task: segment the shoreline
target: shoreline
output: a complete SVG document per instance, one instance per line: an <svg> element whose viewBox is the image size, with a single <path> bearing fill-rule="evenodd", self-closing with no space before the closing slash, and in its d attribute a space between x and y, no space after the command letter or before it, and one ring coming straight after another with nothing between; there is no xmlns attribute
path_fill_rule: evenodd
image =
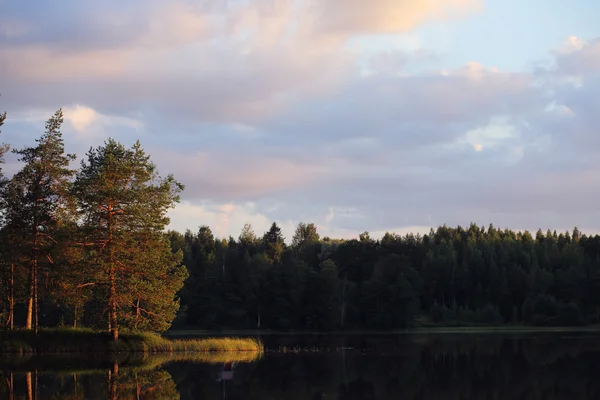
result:
<svg viewBox="0 0 600 400"><path fill-rule="evenodd" d="M0 332L0 354L38 354L95 353L103 352L109 353L174 354L243 352L263 353L263 346L260 340L253 338L208 337L197 338L174 339L148 332L122 333L118 341L113 341L110 332L85 329L60 328L62 329L41 329L37 336L32 331L24 330L4 331Z"/></svg>
<svg viewBox="0 0 600 400"><path fill-rule="evenodd" d="M583 333L600 334L600 325L584 327L539 327L517 326L475 327L438 327L383 331L378 330L319 331L217 330L180 329L167 332L162 335L146 332L123 332L117 342L113 341L109 332L67 328L55 329L42 329L37 336L29 330L0 331L0 354L43 354L47 355L108 353L115 354L169 354L234 353L245 352L261 354L265 351L261 336L404 336L491 334L522 334Z"/></svg>
<svg viewBox="0 0 600 400"><path fill-rule="evenodd" d="M386 331L378 330L317 331L288 331L266 330L236 330L232 329L224 330L180 329L165 332L163 336L169 338L187 337L194 336L198 337L211 336L235 336L233 337L279 335L283 336L304 335L325 335L340 336L363 335L404 335L437 334L472 334L495 333L580 333L588 332L600 333L600 325L592 325L594 326L555 327L516 326L460 327L442 327L418 328Z"/></svg>

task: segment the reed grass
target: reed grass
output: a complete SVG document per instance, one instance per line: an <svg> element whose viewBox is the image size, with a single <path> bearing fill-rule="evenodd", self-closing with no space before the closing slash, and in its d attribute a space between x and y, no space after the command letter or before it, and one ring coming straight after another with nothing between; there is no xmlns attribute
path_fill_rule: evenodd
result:
<svg viewBox="0 0 600 400"><path fill-rule="evenodd" d="M225 363L254 363L262 358L263 352L247 351L239 351L235 352L188 352L170 353L166 352L154 353L109 353L105 354L89 353L34 354L0 353L0 367L13 372L26 372L36 370L58 375L83 374L92 374L103 373L112 368L115 363L119 365L119 370L126 371L151 371L162 367L168 364L183 362L221 365Z"/></svg>
<svg viewBox="0 0 600 400"><path fill-rule="evenodd" d="M43 329L36 335L31 331L26 330L8 331L0 332L0 353L22 353L45 354L107 352L159 353L226 352L247 352L262 353L263 346L260 340L252 338L235 338L227 337L172 340L153 333L125 332L121 334L118 341L113 341L109 333L85 329L56 328L58 329Z"/></svg>

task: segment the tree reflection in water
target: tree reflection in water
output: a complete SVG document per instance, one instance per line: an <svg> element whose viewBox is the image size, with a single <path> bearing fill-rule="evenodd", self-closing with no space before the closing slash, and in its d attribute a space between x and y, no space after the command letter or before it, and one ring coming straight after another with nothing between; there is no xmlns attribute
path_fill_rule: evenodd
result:
<svg viewBox="0 0 600 400"><path fill-rule="evenodd" d="M552 335L540 335L524 338L483 335L431 336L412 337L402 336L286 338L303 344L301 351L284 353L269 351L260 358L240 354L240 360L228 360L223 354L211 359L186 356L170 357L166 356L102 361L85 360L78 361L65 357L58 360L24 359L17 361L0 361L0 397L11 400L76 399L292 399L445 399L510 398L519 399L600 398L600 342L597 337L568 337ZM271 349L279 348L274 344L278 339L271 339Z"/></svg>

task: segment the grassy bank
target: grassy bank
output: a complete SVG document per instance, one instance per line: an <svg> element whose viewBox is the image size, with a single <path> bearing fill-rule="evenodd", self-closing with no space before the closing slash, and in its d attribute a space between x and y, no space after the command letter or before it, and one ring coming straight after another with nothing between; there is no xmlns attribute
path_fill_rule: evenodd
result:
<svg viewBox="0 0 600 400"><path fill-rule="evenodd" d="M218 337L237 336L241 335L248 336L289 335L340 335L344 336L357 335L403 335L426 334L484 333L518 333L555 332L559 333L568 332L589 332L600 333L600 325L594 325L579 327L544 327L520 325L502 325L498 326L470 326L452 327L448 326L430 327L420 327L408 329L394 330L348 330L326 331L305 331L249 330L204 330L191 328L172 330L165 333L165 337L177 338L195 336L213 336Z"/></svg>
<svg viewBox="0 0 600 400"><path fill-rule="evenodd" d="M224 337L214 338L170 340L154 333L123 333L117 342L113 341L110 333L83 329L43 329L36 335L31 331L20 330L0 332L0 353L28 353L41 354L64 353L115 352L154 353L194 353L225 352L247 352L262 353L263 347L261 341L251 338L232 338Z"/></svg>
<svg viewBox="0 0 600 400"><path fill-rule="evenodd" d="M15 372L25 372L38 370L60 375L104 373L117 363L120 371L151 371L171 363L184 362L222 365L226 363L254 363L264 355L260 352L248 351L238 351L236 352L207 352L169 353L165 352L155 353L108 353L104 354L92 353L76 353L42 354L23 353L19 354L11 353L0 353L0 364L3 369Z"/></svg>

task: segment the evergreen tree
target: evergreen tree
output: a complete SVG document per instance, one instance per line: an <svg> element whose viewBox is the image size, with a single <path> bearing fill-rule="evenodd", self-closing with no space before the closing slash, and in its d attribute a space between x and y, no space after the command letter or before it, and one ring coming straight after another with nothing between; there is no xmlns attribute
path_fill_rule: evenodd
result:
<svg viewBox="0 0 600 400"><path fill-rule="evenodd" d="M311 268L305 253L294 247L282 251L278 263L274 264L268 243L276 243L282 239L277 226L264 235L262 248L244 245L246 235L240 235L240 242L230 239L224 247L216 240L214 262L193 286L202 294L200 327L255 327L275 329L291 329L388 328L409 326L418 321L445 325L476 324L529 323L546 325L590 323L600 320L600 272L600 236L588 237L582 234L578 244L573 238L559 246L560 236L539 234L536 241L530 233L479 227L472 223L468 229L443 226L425 236L387 234L377 242L364 233L360 240L341 241L329 240L318 244L317 267ZM221 254L225 254L228 273L222 274Z"/></svg>
<svg viewBox="0 0 600 400"><path fill-rule="evenodd" d="M140 320L155 320L150 326L160 331L167 327L177 303L175 296L186 274L179 265L182 257L181 253L173 254L167 246L168 241L163 232L169 220L165 213L179 201L179 194L183 189L183 185L176 181L172 175L162 179L158 174L155 166L137 141L129 150L113 139L108 139L103 146L90 150L87 154L87 160L83 160L75 181L73 192L77 199L84 237L84 244L90 251L90 274L95 277L98 286L104 289L104 301L108 317L108 326L114 340L118 339L120 320L131 325L133 312L133 326L140 326Z"/></svg>
<svg viewBox="0 0 600 400"><path fill-rule="evenodd" d="M277 264L281 262L281 258L285 249L284 239L282 235L280 228L274 221L269 230L264 234L263 239L263 244L266 254L268 258L272 263Z"/></svg>
<svg viewBox="0 0 600 400"><path fill-rule="evenodd" d="M55 236L61 219L68 208L68 191L70 184L70 180L76 171L69 169L70 162L74 160L76 156L64 153L64 145L60 129L63 122L63 111L59 109L46 123L46 131L37 141L37 146L14 151L25 165L13 178L13 188L15 197L12 202L19 201L23 203L18 205L20 214L16 217L21 223L22 240L25 245L25 251L29 259L29 293L28 310L25 329L32 329L32 324L36 334L38 330L39 278L41 272L47 275L49 271L49 264L52 263L51 248L56 242Z"/></svg>
<svg viewBox="0 0 600 400"><path fill-rule="evenodd" d="M208 323L215 311L215 284L218 276L214 270L216 259L216 246L214 236L211 229L207 226L201 226L195 236L191 232L185 237L189 244L190 252L188 266L189 277L185 283L184 293L186 294L185 303L188 308L187 319L188 323L201 325Z"/></svg>

